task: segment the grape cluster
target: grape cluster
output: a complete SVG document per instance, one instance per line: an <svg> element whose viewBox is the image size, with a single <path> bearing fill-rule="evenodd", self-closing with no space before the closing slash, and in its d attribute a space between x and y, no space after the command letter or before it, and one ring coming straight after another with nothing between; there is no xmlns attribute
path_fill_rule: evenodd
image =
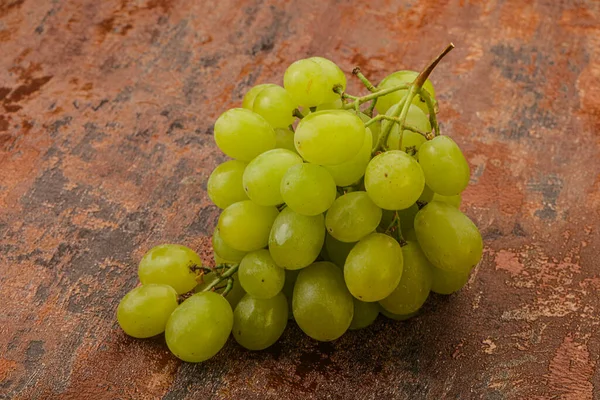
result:
<svg viewBox="0 0 600 400"><path fill-rule="evenodd" d="M394 320L405 320L416 314L431 293L450 294L459 290L482 255L482 240L476 225L460 211L461 193L469 182L470 169L459 147L449 136L440 136L434 88L427 77L444 53L422 72L396 71L374 87L357 68L354 72L372 93L359 97L345 93L346 77L336 64L320 56L297 61L287 68L282 85L260 84L247 91L241 107L228 110L215 121L214 134L217 145L230 159L214 169L207 183L208 196L222 211L212 238L216 268L205 267L191 249L177 245L161 245L150 250L139 263L139 277L142 284L126 295L118 306L118 322L128 335L143 338L165 332L167 346L180 360L201 362L215 355L224 345L231 332L238 343L249 350L262 350L277 342L291 318L310 337L320 341L336 340L348 330L368 327L380 313Z"/></svg>

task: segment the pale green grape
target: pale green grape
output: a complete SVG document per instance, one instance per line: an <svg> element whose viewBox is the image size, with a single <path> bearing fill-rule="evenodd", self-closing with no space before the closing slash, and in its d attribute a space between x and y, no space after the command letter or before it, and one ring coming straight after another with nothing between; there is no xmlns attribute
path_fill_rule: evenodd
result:
<svg viewBox="0 0 600 400"><path fill-rule="evenodd" d="M418 72L412 71L396 71L382 80L378 87L379 90L387 89L407 83L408 84L412 83L418 75ZM402 100L407 93L407 90L399 90L378 98L376 105L377 111L381 114L385 113L388 109ZM413 99L412 103L418 106L426 114L430 114L426 103L421 99L420 95L416 95ZM422 87L431 95L432 99L435 97L435 92L431 82L428 78Z"/></svg>
<svg viewBox="0 0 600 400"><path fill-rule="evenodd" d="M242 346L250 350L263 350L274 344L280 337L284 331L287 324L288 316L288 306L286 298L281 292L275 296L267 299L262 299L247 295L241 300L235 309L233 317L233 335L236 341Z"/></svg>
<svg viewBox="0 0 600 400"><path fill-rule="evenodd" d="M233 282L233 287L226 296L226 299L229 303L233 310L239 302L246 294L239 281L238 273L237 272L232 276ZM202 277L202 281L194 288L194 293L200 293L210 284L217 278L216 272L211 272L206 274ZM222 264L221 262L216 264Z"/></svg>
<svg viewBox="0 0 600 400"><path fill-rule="evenodd" d="M356 243L354 242L343 242L338 240L332 236L327 233L325 240L325 245L327 253L331 261L342 269L346 261L348 255Z"/></svg>
<svg viewBox="0 0 600 400"><path fill-rule="evenodd" d="M424 133L431 132L432 129L428 118L419 107L411 104L406 118L406 124L413 126ZM403 132L402 146L401 150L411 155L416 155L422 144L428 140L420 134L405 129ZM384 120L381 124L381 128L384 132L389 124L393 124L387 141L388 150L398 150L399 136L400 129L398 124L392 121ZM389 109L386 113L386 115L391 116L396 112L400 104L396 104Z"/></svg>
<svg viewBox="0 0 600 400"><path fill-rule="evenodd" d="M369 326L374 322L377 317L379 313L379 307L378 303L374 302L363 302L353 297L354 308L354 312L352 321L349 328L351 330L356 330L365 328Z"/></svg>
<svg viewBox="0 0 600 400"><path fill-rule="evenodd" d="M273 149L258 156L248 164L243 175L243 186L248 196L254 203L264 206L272 206L280 204L284 202L280 191L281 181L286 172L291 166L304 163L302 158L297 154L289 150L283 149Z"/></svg>
<svg viewBox="0 0 600 400"><path fill-rule="evenodd" d="M263 249L247 254L242 260L239 267L238 273L241 285L246 292L252 296L257 298L266 299L273 297L281 291L284 285L285 277L285 270L276 265L267 249Z"/></svg>
<svg viewBox="0 0 600 400"><path fill-rule="evenodd" d="M371 302L382 300L393 292L400 281L403 271L403 255L399 244L392 237L379 233L374 233L367 236L357 243L350 252L344 266L344 276L346 284L351 294L362 301Z"/></svg>
<svg viewBox="0 0 600 400"><path fill-rule="evenodd" d="M368 127L365 132L365 138L362 146L356 155L355 155L348 161L341 164L325 166L333 178L337 186L348 186L353 184L359 180L364 174L367 166L371 158L373 135L371 131Z"/></svg>
<svg viewBox="0 0 600 400"><path fill-rule="evenodd" d="M325 230L324 219L322 214L314 216L305 216L297 213L287 206L279 215L276 219L271 230L268 242L270 254L277 265L287 269L298 269L303 268L311 264L318 256L324 243Z"/></svg>
<svg viewBox="0 0 600 400"><path fill-rule="evenodd" d="M293 292L295 284L297 277L301 270L285 270L285 279L284 286L282 292L285 296L287 300L288 306L288 319L293 319L292 301L293 297Z"/></svg>
<svg viewBox="0 0 600 400"><path fill-rule="evenodd" d="M381 314L390 319L398 321L404 321L414 317L418 315L419 311L417 311L413 313L405 315L399 314L395 314L391 313L383 308L381 308L380 311Z"/></svg>
<svg viewBox="0 0 600 400"><path fill-rule="evenodd" d="M295 145L300 155L309 162L321 165L337 165L351 160L359 151L365 141L365 128L360 118L346 110L326 110L309 114L300 121L295 132Z"/></svg>
<svg viewBox="0 0 600 400"><path fill-rule="evenodd" d="M432 201L435 194L427 185L425 185L422 192L417 201L421 203L428 203Z"/></svg>
<svg viewBox="0 0 600 400"><path fill-rule="evenodd" d="M223 209L236 202L244 200L248 198L243 188L242 181L242 175L247 164L241 161L235 160L230 160L221 164L215 168L208 179L207 188L208 195L212 202L218 207Z"/></svg>
<svg viewBox="0 0 600 400"><path fill-rule="evenodd" d="M281 181L280 190L281 195L286 205L299 214L311 216L323 213L329 208L334 201L337 193L336 184L333 178L326 169L318 165L305 163L295 165L289 168Z"/></svg>
<svg viewBox="0 0 600 400"><path fill-rule="evenodd" d="M168 347L173 354L182 360L188 362L202 362L214 356L225 344L231 332L233 323L233 313L230 305L223 296L214 292L204 292L195 294L179 305L171 315L166 325L165 336Z"/></svg>
<svg viewBox="0 0 600 400"><path fill-rule="evenodd" d="M275 128L276 138L276 143L275 148L287 149L295 153L298 153L295 147L294 138L294 132L287 128Z"/></svg>
<svg viewBox="0 0 600 400"><path fill-rule="evenodd" d="M275 219L279 213L276 207L267 207L258 205L248 199L231 205L222 212L219 219L218 225L220 236L227 245L239 251L248 252L257 250L267 246L269 238L269 233Z"/></svg>
<svg viewBox="0 0 600 400"><path fill-rule="evenodd" d="M462 198L461 194L456 195L452 196L447 196L441 195L435 192L432 201L443 202L451 205L455 207L456 208L460 208L461 202L462 202Z"/></svg>
<svg viewBox="0 0 600 400"><path fill-rule="evenodd" d="M218 147L228 156L243 161L249 161L260 154L275 147L276 141L275 132L269 123L261 116L249 110L241 108L235 108L229 110L222 114L217 120L214 127L214 136Z"/></svg>
<svg viewBox="0 0 600 400"><path fill-rule="evenodd" d="M407 208L414 204L421 194L423 190L425 182L424 176L420 166L412 157L401 151L397 150L392 150L378 155L371 160L367 167L364 182L367 192L375 204L381 208L391 210L399 210Z"/></svg>
<svg viewBox="0 0 600 400"><path fill-rule="evenodd" d="M162 284L148 284L135 288L127 293L120 302L117 311L117 316L118 322L123 331L130 336L137 338L146 338L154 336L164 332L167 321L172 312L178 307L177 297L177 293L172 287Z"/></svg>
<svg viewBox="0 0 600 400"><path fill-rule="evenodd" d="M414 225L418 241L425 255L434 266L441 269L457 273L466 273L478 263L482 256L483 244L480 232L472 221L455 207L445 203L431 202L419 211L415 218Z"/></svg>
<svg viewBox="0 0 600 400"><path fill-rule="evenodd" d="M452 139L446 136L438 136L433 139L423 144L420 149L418 155L418 159L424 174L427 185L436 193L447 196L457 195L467 187L470 177L470 171L469 166L460 149Z"/></svg>
<svg viewBox="0 0 600 400"><path fill-rule="evenodd" d="M315 111L332 110L336 109L340 109L343 107L343 103L341 99L341 98L338 97L335 101L327 103L322 103L317 106Z"/></svg>
<svg viewBox="0 0 600 400"><path fill-rule="evenodd" d="M372 201L367 193L363 191L357 191L345 194L336 199L329 209L326 216L325 223L328 233L338 240L345 242L356 242L376 229L381 220L382 210Z"/></svg>
<svg viewBox="0 0 600 400"><path fill-rule="evenodd" d="M398 285L390 295L379 301L379 304L388 311L394 314L406 315L417 311L423 305L429 294L432 284L432 266L419 247L418 243L409 241L406 245L402 247L403 261L403 270L401 279Z"/></svg>
<svg viewBox="0 0 600 400"><path fill-rule="evenodd" d="M340 85L344 91L346 88L346 78L343 72L334 62L322 57L312 57L308 59L315 62L321 66L323 75L326 79L326 86L328 90L324 98L323 103L330 103L334 102L340 98L339 94L335 93L332 88L336 85Z"/></svg>
<svg viewBox="0 0 600 400"><path fill-rule="evenodd" d="M300 271L294 288L292 305L294 318L301 329L311 338L321 341L331 341L340 337L349 327L353 317L354 307L352 297L345 285L342 271L331 262L317 262Z"/></svg>
<svg viewBox="0 0 600 400"><path fill-rule="evenodd" d="M138 273L141 283L145 285L152 283L169 285L179 294L185 293L193 289L196 285L196 274L190 267L203 265L200 258L194 251L187 247L181 245L169 244L165 244L154 247L145 254L140 262L138 269Z"/></svg>
<svg viewBox="0 0 600 400"><path fill-rule="evenodd" d="M215 253L213 254L214 256L215 263L216 265L225 264L236 264L237 262L230 260L225 259L219 256L219 255Z"/></svg>
<svg viewBox="0 0 600 400"><path fill-rule="evenodd" d="M212 242L213 248L214 253L224 260L229 260L225 263L239 263L246 254L246 252L237 250L227 245L223 239L221 238L218 226L214 230L212 238Z"/></svg>
<svg viewBox="0 0 600 400"><path fill-rule="evenodd" d="M433 267L432 272L433 279L431 291L439 294L448 295L458 291L465 286L469 278L470 271L464 272L456 272L448 271Z"/></svg>
<svg viewBox="0 0 600 400"><path fill-rule="evenodd" d="M323 73L323 69L320 64L311 59L301 59L291 64L286 70L284 76L284 87L290 94L295 103L304 107L313 107L318 105L324 103L326 98L330 98L329 94L333 88L328 87L328 79Z"/></svg>
<svg viewBox="0 0 600 400"><path fill-rule="evenodd" d="M258 84L250 89L245 95L243 99L242 106L242 108L250 110L254 109L253 108L254 101L257 95L264 89L268 87L275 86L277 86L273 84Z"/></svg>
<svg viewBox="0 0 600 400"><path fill-rule="evenodd" d="M293 111L297 106L288 92L283 87L276 85L266 87L258 93L254 99L252 111L262 116L270 124L275 128L286 128L294 122Z"/></svg>

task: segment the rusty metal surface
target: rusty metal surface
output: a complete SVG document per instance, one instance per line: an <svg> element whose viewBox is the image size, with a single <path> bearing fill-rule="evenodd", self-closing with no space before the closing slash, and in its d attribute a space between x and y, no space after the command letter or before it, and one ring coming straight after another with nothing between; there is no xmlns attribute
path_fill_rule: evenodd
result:
<svg viewBox="0 0 600 400"><path fill-rule="evenodd" d="M0 0L0 398L33 399L289 399L293 398L502 399L600 399L600 275L600 235L600 3L593 1L371 1L358 4L346 1L180 0ZM267 351L250 353L231 340L217 358L199 365L183 364L168 353L163 339L134 340L123 335L113 316L120 297L136 284L136 264L145 250L161 242L179 242L197 249L210 261L210 233L219 213L205 194L206 179L213 167L224 159L212 141L212 123L223 110L239 104L244 92L255 83L280 81L286 65L307 55L322 55L337 61L347 72L357 64L375 81L398 68L420 68L451 39L457 46L432 75L440 100L442 129L461 145L473 170L472 184L465 193L463 209L479 224L485 239L485 258L463 291L449 298L432 297L420 317L402 324L379 319L370 329L350 333L334 343L317 344L291 323L280 342ZM352 92L361 88L352 80Z"/></svg>

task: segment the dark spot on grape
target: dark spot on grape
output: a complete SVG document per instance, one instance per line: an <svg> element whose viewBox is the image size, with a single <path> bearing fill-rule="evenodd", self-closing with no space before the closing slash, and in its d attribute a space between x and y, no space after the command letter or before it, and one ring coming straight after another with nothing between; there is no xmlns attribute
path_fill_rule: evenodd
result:
<svg viewBox="0 0 600 400"><path fill-rule="evenodd" d="M334 230L331 228L327 228L328 231L331 232Z"/></svg>
<svg viewBox="0 0 600 400"><path fill-rule="evenodd" d="M384 177L387 178L388 176L388 174L386 173L384 173Z"/></svg>
<svg viewBox="0 0 600 400"><path fill-rule="evenodd" d="M261 279L261 282L264 283L266 281L263 279Z"/></svg>

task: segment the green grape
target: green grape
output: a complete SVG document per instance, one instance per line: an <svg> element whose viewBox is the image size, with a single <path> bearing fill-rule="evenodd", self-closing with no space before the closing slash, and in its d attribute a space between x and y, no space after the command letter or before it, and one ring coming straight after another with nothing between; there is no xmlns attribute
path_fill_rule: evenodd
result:
<svg viewBox="0 0 600 400"><path fill-rule="evenodd" d="M179 294L185 293L193 289L196 285L196 274L190 267L203 265L200 258L194 251L187 247L181 245L169 244L165 244L154 247L145 254L140 262L138 269L139 278L142 284L165 284L171 286Z"/></svg>
<svg viewBox="0 0 600 400"><path fill-rule="evenodd" d="M309 114L300 121L295 132L295 145L300 155L309 162L321 165L337 165L351 160L359 151L365 141L365 128L363 123L356 115L344 110L326 110Z"/></svg>
<svg viewBox="0 0 600 400"><path fill-rule="evenodd" d="M327 103L322 103L317 106L315 111L332 110L336 109L340 109L343 107L343 103L341 99L341 98L338 97L335 101Z"/></svg>
<svg viewBox="0 0 600 400"><path fill-rule="evenodd" d="M148 284L133 289L125 295L118 305L117 314L117 319L120 326L127 335L137 338L146 338L154 336L164 332L167 321L172 312L178 307L177 297L177 293L172 287L162 284Z"/></svg>
<svg viewBox="0 0 600 400"><path fill-rule="evenodd" d="M212 202L220 208L223 209L236 202L248 199L242 184L242 175L247 164L241 161L235 160L230 160L221 164L215 168L208 179L207 188L208 195Z"/></svg>
<svg viewBox="0 0 600 400"><path fill-rule="evenodd" d="M233 323L233 313L230 305L224 297L214 292L204 292L195 294L179 305L171 315L166 325L165 336L168 347L172 353L180 359L187 362L202 362L214 356L225 344L231 332Z"/></svg>
<svg viewBox="0 0 600 400"><path fill-rule="evenodd" d="M346 78L343 72L334 62L322 57L312 57L308 60L312 60L321 66L323 75L326 79L326 87L328 88L323 103L330 103L334 102L340 98L339 94L335 93L333 89L335 85L340 85L345 92L346 86Z"/></svg>
<svg viewBox="0 0 600 400"><path fill-rule="evenodd" d="M287 206L279 215L276 219L271 230L268 242L270 254L277 265L286 269L301 269L311 264L318 256L324 243L325 230L324 219L322 214L314 216L305 216L297 213Z"/></svg>
<svg viewBox="0 0 600 400"><path fill-rule="evenodd" d="M380 134L381 134L381 126L382 128L381 122L374 122L367 128L371 133L371 137L372 147L373 147L378 143ZM364 123L366 123L372 118L360 111L358 115L363 122Z"/></svg>
<svg viewBox="0 0 600 400"><path fill-rule="evenodd" d="M268 299L262 299L247 295L241 300L235 309L233 317L233 335L236 341L242 346L250 350L262 350L267 348L274 344L280 337L284 331L287 324L288 316L288 306L286 298L282 293L278 293L277 295Z"/></svg>
<svg viewBox="0 0 600 400"><path fill-rule="evenodd" d="M328 210L325 220L326 227L329 234L338 240L345 242L356 242L375 230L381 221L382 214L382 210L374 204L367 193L363 191L358 191L345 194L336 199Z"/></svg>
<svg viewBox="0 0 600 400"><path fill-rule="evenodd" d="M425 185L422 192L417 201L423 203L428 203L432 201L435 194L427 185Z"/></svg>
<svg viewBox="0 0 600 400"><path fill-rule="evenodd" d="M233 309L234 309L239 302L246 294L239 281L238 273L237 272L231 277L233 280L233 287L225 297ZM216 272L211 272L206 274L202 277L202 281L194 288L194 293L200 293L210 284L217 278Z"/></svg>
<svg viewBox="0 0 600 400"><path fill-rule="evenodd" d="M216 265L225 264L236 264L237 262L230 260L225 259L219 256L218 254L214 253L214 257L215 263Z"/></svg>
<svg viewBox="0 0 600 400"><path fill-rule="evenodd" d="M400 210L410 207L419 197L423 190L425 182L424 176L420 166L412 157L401 151L393 150L378 155L371 160L366 169L364 182L367 192L375 204L381 208L391 210Z"/></svg>
<svg viewBox="0 0 600 400"><path fill-rule="evenodd" d="M478 263L482 257L483 243L479 230L469 218L457 209L449 204L437 202L431 202L419 211L415 218L414 225L418 241L425 255L434 266L441 269L457 273L466 273Z"/></svg>
<svg viewBox="0 0 600 400"><path fill-rule="evenodd" d="M380 312L381 314L390 319L398 321L404 321L414 317L418 315L419 311L405 315L399 314L394 314L388 311L381 307Z"/></svg>
<svg viewBox="0 0 600 400"><path fill-rule="evenodd" d="M336 266L329 262L317 262L299 272L294 289L292 306L294 318L301 329L311 338L321 341L332 341L344 334L351 324L354 307L352 297L345 285L342 271Z"/></svg>
<svg viewBox="0 0 600 400"><path fill-rule="evenodd" d="M351 330L356 330L365 328L369 326L374 322L377 317L379 313L379 308L378 303L374 302L363 302L353 297L354 309L354 313L352 321L349 328Z"/></svg>
<svg viewBox="0 0 600 400"><path fill-rule="evenodd" d="M391 313L405 315L415 312L423 305L429 294L432 284L432 266L420 249L418 243L409 241L406 245L402 247L403 260L403 270L401 279L398 285L391 294L378 302L382 307Z"/></svg>
<svg viewBox="0 0 600 400"><path fill-rule="evenodd" d="M254 203L264 206L272 206L280 204L284 202L280 191L281 181L286 172L291 166L304 163L302 159L298 154L285 149L273 149L258 156L248 164L243 175L243 186L248 196Z"/></svg>
<svg viewBox="0 0 600 400"><path fill-rule="evenodd" d="M214 253L224 260L229 260L224 263L239 263L246 254L246 252L237 250L227 245L221 237L218 226L214 230L212 238L212 242L213 248Z"/></svg>
<svg viewBox="0 0 600 400"><path fill-rule="evenodd" d="M241 262L238 271L240 282L243 288L247 293L256 298L267 299L273 297L281 291L283 287L285 279L285 270L276 265L267 249L262 249L246 255Z"/></svg>
<svg viewBox="0 0 600 400"><path fill-rule="evenodd" d="M220 235L224 242L229 246L240 251L247 252L258 250L267 246L269 238L269 233L275 219L279 213L276 207L267 207L258 205L249 200L232 204L221 213L218 224Z"/></svg>
<svg viewBox="0 0 600 400"><path fill-rule="evenodd" d="M410 125L425 133L431 132L432 129L428 118L419 107L411 104L406 119L406 124ZM425 137L418 133L407 130L403 130L402 146L401 150L411 155L416 155L422 144L428 140ZM398 150L399 136L400 129L398 124L392 121L384 120L381 124L381 129L385 131L389 124L393 124L387 142L388 149L393 150ZM391 116L396 112L400 104L396 104L389 109L386 113L386 115Z"/></svg>
<svg viewBox="0 0 600 400"><path fill-rule="evenodd" d="M337 186L348 186L353 184L359 180L364 174L367 166L371 158L372 143L373 137L371 130L368 127L365 132L365 138L362 146L356 155L353 156L349 161L336 165L324 166L333 178Z"/></svg>
<svg viewBox="0 0 600 400"><path fill-rule="evenodd" d="M228 156L243 161L249 161L258 155L266 151L274 148L276 143L276 138L274 130L264 118L257 114L249 110L241 108L235 108L229 110L222 114L217 120L214 127L214 136L218 147Z"/></svg>
<svg viewBox="0 0 600 400"><path fill-rule="evenodd" d="M469 166L460 149L452 139L446 136L438 136L433 139L423 144L420 149L418 155L418 160L424 174L427 185L436 193L447 196L457 195L467 187L470 177L470 171Z"/></svg>
<svg viewBox="0 0 600 400"><path fill-rule="evenodd" d="M382 300L393 292L400 281L403 271L403 255L399 244L392 237L379 233L372 233L357 243L350 252L344 266L344 276L346 284L351 294L362 301L371 302Z"/></svg>
<svg viewBox="0 0 600 400"><path fill-rule="evenodd" d="M253 108L254 101L257 95L264 89L268 87L274 86L278 86L274 84L258 84L250 89L246 94L243 99L242 106L242 108L250 110L254 109Z"/></svg>
<svg viewBox="0 0 600 400"><path fill-rule="evenodd" d="M295 103L304 107L313 107L325 102L325 98L330 98L329 93L333 89L327 85L329 80L323 73L323 69L320 64L311 59L301 59L291 64L286 70L284 76L284 87L290 94Z"/></svg>
<svg viewBox="0 0 600 400"><path fill-rule="evenodd" d="M460 208L461 202L462 202L462 198L461 194L456 195L452 196L447 196L441 195L435 192L432 201L443 202L451 205L455 207L456 208Z"/></svg>
<svg viewBox="0 0 600 400"><path fill-rule="evenodd" d="M418 75L418 72L412 71L396 71L382 80L378 87L379 90L387 89L404 84L409 84L413 82ZM376 106L377 111L381 114L385 113L389 108L398 103L406 96L408 90L399 90L378 98ZM416 95L413 99L412 103L418 106L425 114L430 114L426 103L421 99L420 95ZM431 82L428 78L422 87L431 95L432 99L435 97L435 92Z"/></svg>
<svg viewBox="0 0 600 400"><path fill-rule="evenodd" d="M297 277L301 270L285 270L285 279L284 286L282 292L285 296L287 300L288 306L288 319L293 319L292 302L293 296L293 292Z"/></svg>
<svg viewBox="0 0 600 400"><path fill-rule="evenodd" d="M342 269L346 261L348 255L356 243L357 242L343 242L338 240L329 234L327 234L325 240L325 245L327 253L331 261Z"/></svg>
<svg viewBox="0 0 600 400"><path fill-rule="evenodd" d="M452 272L433 267L432 272L433 279L431 291L439 294L448 295L458 291L465 286L469 278L470 271L464 272Z"/></svg>
<svg viewBox="0 0 600 400"><path fill-rule="evenodd" d="M275 148L287 149L295 153L298 153L295 147L294 138L294 132L287 128L275 128L276 138L276 143Z"/></svg>
<svg viewBox="0 0 600 400"><path fill-rule="evenodd" d="M305 163L295 165L289 168L281 181L280 191L284 201L291 209L300 214L310 216L321 214L327 210L335 200L337 192L335 181L326 169L318 165Z"/></svg>
<svg viewBox="0 0 600 400"><path fill-rule="evenodd" d="M297 104L294 103L291 96L283 87L276 85L266 87L258 93L254 99L252 111L262 116L270 124L275 128L286 128L294 122L293 110L296 108Z"/></svg>

